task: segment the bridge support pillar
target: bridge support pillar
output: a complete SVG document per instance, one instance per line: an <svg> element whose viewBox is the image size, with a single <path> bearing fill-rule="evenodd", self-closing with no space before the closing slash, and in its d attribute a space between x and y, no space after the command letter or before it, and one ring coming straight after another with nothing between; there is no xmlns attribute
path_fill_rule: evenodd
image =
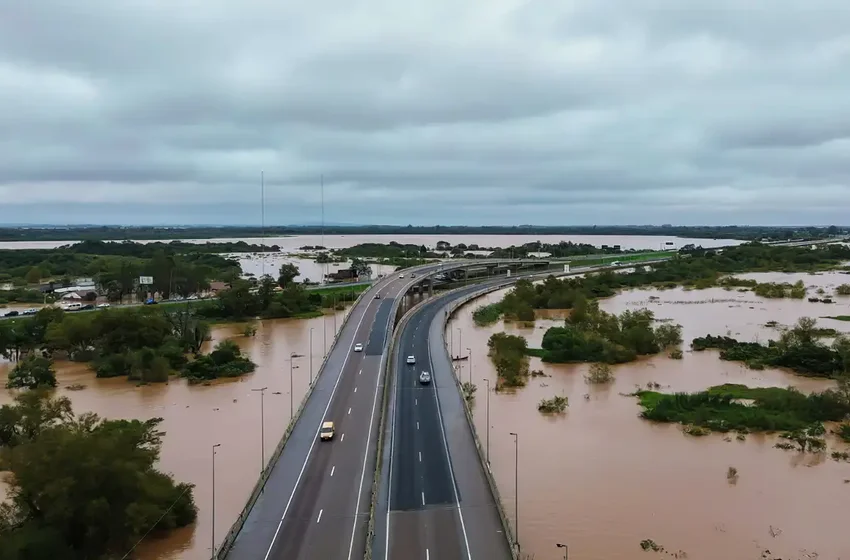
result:
<svg viewBox="0 0 850 560"><path fill-rule="evenodd" d="M428 295L429 297L433 297L434 293L434 286L433 279L429 279L428 282Z"/></svg>

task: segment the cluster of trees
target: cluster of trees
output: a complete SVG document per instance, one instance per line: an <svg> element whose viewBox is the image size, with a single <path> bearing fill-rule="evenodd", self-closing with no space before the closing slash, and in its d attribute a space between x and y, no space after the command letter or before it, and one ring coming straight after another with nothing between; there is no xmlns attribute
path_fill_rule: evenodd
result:
<svg viewBox="0 0 850 560"><path fill-rule="evenodd" d="M757 295L767 298L786 298L801 299L805 297L806 293L806 287L801 279L794 283L776 283L772 282L762 283L752 279L743 279L732 276L721 278L718 284L726 288L749 288Z"/></svg>
<svg viewBox="0 0 850 560"><path fill-rule="evenodd" d="M102 311L97 313L67 314L60 309L44 308L34 316L0 322L0 355L18 363L9 376L9 387L55 386L55 375L49 358L60 357L83 362L90 362L98 377L126 376L132 380L147 382L165 382L171 375L180 374L193 379L207 379L250 372L254 366L225 343L220 344L211 355L206 356L201 353L202 346L209 338L210 326L187 308L172 309L152 307L132 308Z"/></svg>
<svg viewBox="0 0 850 560"><path fill-rule="evenodd" d="M325 225L319 226L213 227L183 227L179 228L142 226L138 227L84 226L73 228L0 228L0 241L106 239L192 239L258 237L263 234L276 235L313 235L321 233L332 235L582 235L612 235L616 236L633 235L750 240L763 240L816 239L848 233L847 229L836 226L822 227L732 226L627 225L623 226L542 226L527 225L513 226L402 226L372 225L354 226Z"/></svg>
<svg viewBox="0 0 850 560"><path fill-rule="evenodd" d="M722 432L733 431L806 431L813 425L829 421L840 421L850 413L850 391L832 390L806 395L793 388L750 388L743 385L726 384L695 393L664 394L652 391L640 391L636 393L643 408L642 416L647 419L660 422L671 422L696 426ZM742 400L753 401L746 405Z"/></svg>
<svg viewBox="0 0 850 560"><path fill-rule="evenodd" d="M511 335L501 332L492 334L488 341L488 354L493 362L498 375L497 389L503 387L519 387L524 386L529 375L529 363L527 341L521 336Z"/></svg>
<svg viewBox="0 0 850 560"><path fill-rule="evenodd" d="M577 302L564 327L554 327L547 330L542 341L543 361L556 363L573 362L597 362L613 364L634 361L638 356L655 354L664 349L681 343L681 326L665 323L655 326L654 314L646 309L624 312L618 316L599 309L598 302L582 299Z"/></svg>
<svg viewBox="0 0 850 560"><path fill-rule="evenodd" d="M671 288L680 285L703 288L720 285L728 287L739 286L759 289L768 294L776 291L772 284L761 284L752 280L729 278L729 274L751 271L812 271L838 266L850 259L850 247L843 245L822 245L815 249L810 248L774 246L755 243L717 250L708 250L692 247L668 261L655 264L650 267L638 266L633 272L621 273L606 271L581 277L556 278L552 276L535 285L527 280L520 280L501 302L478 314L478 324L494 323L502 314L508 320L534 321L534 309L572 309L578 301L614 296L618 290L653 285L664 288ZM780 290L792 297L800 297L800 290L805 296L805 287L800 283L788 286L782 285Z"/></svg>
<svg viewBox="0 0 850 560"><path fill-rule="evenodd" d="M39 301L43 298L40 293L22 289L29 285L51 279L56 287L72 286L75 277L92 277L110 301L119 301L125 296L144 290L157 292L166 298L175 293L185 297L207 289L212 280L231 280L239 277L242 269L237 261L202 251L180 254L161 248L153 251L143 244L129 243L116 244L94 243L103 246L107 254L93 254L76 252L75 246L52 250L0 250L0 282L11 282L29 294L6 294L6 298L13 297L16 302L26 298ZM152 276L155 283L151 286L138 286L139 276ZM111 245L120 245L126 255Z"/></svg>
<svg viewBox="0 0 850 560"><path fill-rule="evenodd" d="M172 477L154 468L159 456L164 433L159 430L160 417L145 421L104 420L91 413L75 416L68 398L51 398L43 389L20 393L13 404L0 407L0 470L10 471L8 500L0 506L0 558L82 560L120 558L148 533L155 536L193 523L197 516L192 484L176 483Z"/></svg>
<svg viewBox="0 0 850 560"><path fill-rule="evenodd" d="M766 367L785 367L803 375L830 378L850 372L850 338L842 336L836 337L831 344L826 344L819 338L822 334L813 318L803 317L792 328L784 330L778 340L770 340L766 345L756 342L742 342L730 337L709 335L696 338L691 343L692 350L699 351L710 349L720 349L720 359L743 362L752 369L762 369Z"/></svg>

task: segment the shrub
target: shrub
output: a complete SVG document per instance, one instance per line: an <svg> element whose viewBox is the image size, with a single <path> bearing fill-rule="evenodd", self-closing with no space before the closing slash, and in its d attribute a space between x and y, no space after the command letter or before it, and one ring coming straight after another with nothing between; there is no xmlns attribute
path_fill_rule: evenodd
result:
<svg viewBox="0 0 850 560"><path fill-rule="evenodd" d="M590 366L589 373L585 376L585 381L590 384L605 384L613 382L615 379L611 368L609 365L602 363L595 363Z"/></svg>

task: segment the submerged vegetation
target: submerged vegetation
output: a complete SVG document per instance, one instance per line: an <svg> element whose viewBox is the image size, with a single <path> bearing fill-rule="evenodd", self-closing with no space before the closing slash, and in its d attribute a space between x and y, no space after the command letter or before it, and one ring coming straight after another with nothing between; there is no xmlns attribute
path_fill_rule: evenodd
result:
<svg viewBox="0 0 850 560"><path fill-rule="evenodd" d="M506 387L517 387L524 386L529 375L529 359L527 355L527 343L524 337L500 333L492 334L488 341L488 354L493 362L498 376L497 388Z"/></svg>
<svg viewBox="0 0 850 560"><path fill-rule="evenodd" d="M600 362L612 364L634 361L638 356L656 354L664 349L681 343L681 326L665 323L654 327L654 315L650 310L625 311L618 316L601 310L596 301L579 300L563 327L554 327L547 330L542 341L543 361L556 363L575 362Z"/></svg>
<svg viewBox="0 0 850 560"><path fill-rule="evenodd" d="M590 366L589 373L585 376L585 381L589 384L605 384L613 382L615 379L611 367L607 364L595 363Z"/></svg>
<svg viewBox="0 0 850 560"><path fill-rule="evenodd" d="M568 398L565 396L556 396L549 399L542 399L538 405L538 410L543 413L548 414L555 414L562 413L568 408Z"/></svg>
<svg viewBox="0 0 850 560"><path fill-rule="evenodd" d="M161 535L194 522L197 516L192 485L175 482L171 476L156 469L164 433L159 429L162 419L138 420L104 420L91 413L74 416L69 398L50 398L44 390L22 392L12 405L0 407L0 470L9 471L9 499L0 508L0 558L81 560L120 558L146 534Z"/></svg>
<svg viewBox="0 0 850 560"><path fill-rule="evenodd" d="M806 395L792 388L752 388L737 384L725 384L695 393L664 394L652 391L640 391L636 393L643 408L642 417L651 421L679 423L721 432L736 431L786 431L791 432L809 429L812 425L828 421L840 421L850 413L850 400L839 391L830 390Z"/></svg>
<svg viewBox="0 0 850 560"><path fill-rule="evenodd" d="M720 359L743 362L752 369L762 369L766 367L785 367L804 375L820 377L833 377L850 369L850 340L845 337L837 337L829 346L818 338L823 335L818 328L814 319L805 317L800 319L794 327L784 330L778 340L770 340L766 345L756 342L742 342L730 337L709 335L696 338L691 342L692 350L699 351L710 349L720 349Z"/></svg>

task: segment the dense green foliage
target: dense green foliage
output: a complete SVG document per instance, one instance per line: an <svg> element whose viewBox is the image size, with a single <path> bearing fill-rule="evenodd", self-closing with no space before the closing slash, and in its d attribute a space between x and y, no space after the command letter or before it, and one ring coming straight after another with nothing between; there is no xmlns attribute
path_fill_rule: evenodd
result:
<svg viewBox="0 0 850 560"><path fill-rule="evenodd" d="M654 314L646 309L624 312L618 316L599 309L597 301L582 300L577 301L564 327L554 327L547 330L542 340L543 361L560 363L569 362L600 362L612 364L633 361L639 356L655 354L667 347L681 343L681 326L664 323L654 327Z"/></svg>
<svg viewBox="0 0 850 560"><path fill-rule="evenodd" d="M66 313L57 309L45 308L32 317L20 318L0 322L0 355L13 360L21 360L19 367L31 362L38 351L83 362L90 362L98 377L126 376L130 379L145 382L164 382L173 374L209 379L211 375L233 376L237 371L244 373L254 370L241 359L233 360L237 365L224 367L224 363L212 362L216 367L202 368L207 363L201 353L201 347L209 337L209 325L194 314L197 309L180 306L155 306L104 310L94 313ZM187 355L191 353L202 363L190 370Z"/></svg>
<svg viewBox="0 0 850 560"><path fill-rule="evenodd" d="M8 376L7 388L19 388L35 389L41 387L46 388L55 387L57 384L52 360L41 356L29 355L24 359L17 363Z"/></svg>
<svg viewBox="0 0 850 560"><path fill-rule="evenodd" d="M478 307L473 312L472 317L476 325L481 326L487 326L497 322L503 314L501 303L495 303Z"/></svg>
<svg viewBox="0 0 850 560"><path fill-rule="evenodd" d="M197 382L211 380L219 378L237 377L255 371L256 365L242 355L239 347L234 341L223 341L217 345L213 351L208 355L199 356L185 367L184 372L191 382Z"/></svg>
<svg viewBox="0 0 850 560"><path fill-rule="evenodd" d="M806 395L792 388L750 388L743 385L728 384L713 387L706 391L690 394L684 393L666 394L650 391L639 391L637 395L644 410L641 415L646 419L662 422L673 422L698 426L721 432L733 430L742 431L751 430L755 431L804 430L814 423L841 420L850 413L850 401L838 392L830 390ZM746 400L753 400L751 405Z"/></svg>
<svg viewBox="0 0 850 560"><path fill-rule="evenodd" d="M524 386L529 373L529 360L527 354L527 342L523 337L501 333L492 334L488 341L488 354L493 362L498 375L497 387L515 387Z"/></svg>
<svg viewBox="0 0 850 560"><path fill-rule="evenodd" d="M190 484L177 484L171 477L153 468L159 457L163 433L158 428L161 418L144 421L102 420L92 413L74 416L68 398L51 399L42 391L27 391L16 398L15 404L0 407L0 467L11 472L9 501L0 506L0 558L11 559L103 560L122 557L136 542L150 531L155 535L194 523L197 513Z"/></svg>
<svg viewBox="0 0 850 560"><path fill-rule="evenodd" d="M837 435L845 442L850 443L850 423L844 423L839 426L837 431Z"/></svg>
<svg viewBox="0 0 850 560"><path fill-rule="evenodd" d="M347 248L335 250L333 254L349 258L382 258L386 259L397 258L436 258L440 255L431 252L424 245L408 244L402 244L391 240L389 243L368 243L360 244Z"/></svg>
<svg viewBox="0 0 850 560"><path fill-rule="evenodd" d="M226 248L220 244L209 246L182 243L160 244L84 242L80 244L49 250L0 250L0 282L11 281L20 284L33 284L43 281L52 281L56 287L72 285L75 277L91 277L112 302L139 291L138 280L140 276L153 276L154 284L147 288L166 297L177 294L185 297L208 288L211 280L229 280L238 277L241 271L239 263L208 251ZM42 295L36 293L39 302Z"/></svg>
<svg viewBox="0 0 850 560"><path fill-rule="evenodd" d="M691 344L692 350L699 351L710 349L720 349L720 359L743 362L753 369L762 369L767 366L788 368L800 374L821 377L832 377L850 370L850 340L844 337L837 337L830 346L819 340L820 333L813 318L801 318L793 328L783 331L778 340L770 340L766 345L756 342L742 342L730 337L709 335L693 339Z"/></svg>
<svg viewBox="0 0 850 560"><path fill-rule="evenodd" d="M801 299L805 297L806 293L806 289L802 280L799 280L793 284L789 283L756 283L752 291L757 295L767 298L786 298Z"/></svg>
<svg viewBox="0 0 850 560"><path fill-rule="evenodd" d="M766 239L783 240L803 238L814 239L846 233L847 229L834 226L822 227L730 226L675 226L671 225L655 226L628 225L622 226L535 226L531 225L509 226L439 226L358 225L354 226L325 225L321 226L280 226L250 227L238 226L159 227L141 226L137 227L89 226L54 228L0 228L1 241L104 239L202 239L217 238L258 237L264 234L277 236L286 235L311 235L323 233L329 235L613 235L642 235L674 237L757 240Z"/></svg>

